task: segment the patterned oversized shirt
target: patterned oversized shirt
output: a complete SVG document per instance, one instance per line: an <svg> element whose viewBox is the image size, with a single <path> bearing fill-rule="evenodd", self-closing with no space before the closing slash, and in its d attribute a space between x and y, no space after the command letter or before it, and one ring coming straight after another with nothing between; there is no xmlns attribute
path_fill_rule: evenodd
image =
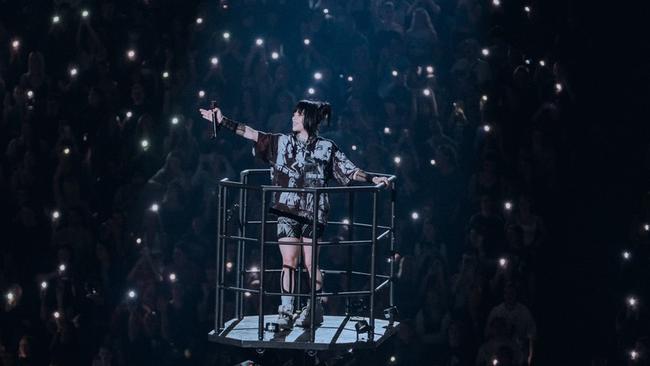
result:
<svg viewBox="0 0 650 366"><path fill-rule="evenodd" d="M312 137L307 142L297 139L295 134L281 134L258 132L258 138L254 148L254 155L262 161L271 165L271 180L273 185L291 188L322 187L326 186L328 181L333 177L342 185L348 185L351 181L354 174L358 169L332 141L321 137ZM313 219L314 199L313 194L297 192L273 192L271 211L279 215L293 218L306 223L311 223ZM327 194L319 194L318 221L324 225L327 221L329 203Z"/></svg>

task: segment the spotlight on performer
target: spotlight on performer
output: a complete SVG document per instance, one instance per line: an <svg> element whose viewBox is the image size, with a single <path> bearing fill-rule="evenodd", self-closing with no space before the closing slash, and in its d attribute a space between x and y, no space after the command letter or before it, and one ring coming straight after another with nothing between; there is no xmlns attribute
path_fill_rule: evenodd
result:
<svg viewBox="0 0 650 366"><path fill-rule="evenodd" d="M224 40L228 41L230 39L231 35L230 33L226 31L227 32L223 32L222 36Z"/></svg>
<svg viewBox="0 0 650 366"><path fill-rule="evenodd" d="M150 210L153 212L158 212L159 210L159 205L157 203L153 203L150 207Z"/></svg>
<svg viewBox="0 0 650 366"><path fill-rule="evenodd" d="M431 90L428 88L424 88L422 92L424 96L430 96L431 94Z"/></svg>
<svg viewBox="0 0 650 366"><path fill-rule="evenodd" d="M170 76L168 71L164 71L162 74L162 78L164 79L168 79L169 77Z"/></svg>
<svg viewBox="0 0 650 366"><path fill-rule="evenodd" d="M630 260L631 256L631 252L627 250L625 250L622 252L622 256L624 260Z"/></svg>
<svg viewBox="0 0 650 366"><path fill-rule="evenodd" d="M391 130L390 127L384 127L383 131L385 135L391 134Z"/></svg>
<svg viewBox="0 0 650 366"><path fill-rule="evenodd" d="M393 160L396 165L399 165L401 162L401 157L399 156L395 156Z"/></svg>
<svg viewBox="0 0 650 366"><path fill-rule="evenodd" d="M52 23L55 24L59 24L61 20L61 17L60 16L55 14L52 18Z"/></svg>
<svg viewBox="0 0 650 366"><path fill-rule="evenodd" d="M626 302L630 308L636 308L638 304L638 300L637 298L633 296L629 296L626 300Z"/></svg>
<svg viewBox="0 0 650 366"><path fill-rule="evenodd" d="M354 80L353 76L348 76L347 79L348 82L352 82Z"/></svg>
<svg viewBox="0 0 650 366"><path fill-rule="evenodd" d="M490 54L490 52L488 48L483 48L481 51L481 52L484 57L488 57Z"/></svg>
<svg viewBox="0 0 650 366"><path fill-rule="evenodd" d="M511 201L505 201L504 204L504 209L508 211L511 211L513 207L513 205Z"/></svg>
<svg viewBox="0 0 650 366"><path fill-rule="evenodd" d="M484 126L483 124L483 131L487 133L489 133L491 130L491 126L489 124L485 124Z"/></svg>
<svg viewBox="0 0 650 366"><path fill-rule="evenodd" d="M392 71L391 73L393 77L397 77L399 73L398 72L397 70L392 70Z"/></svg>
<svg viewBox="0 0 650 366"><path fill-rule="evenodd" d="M127 52L127 58L132 61L135 60L136 56L136 51L133 49L129 49Z"/></svg>
<svg viewBox="0 0 650 366"><path fill-rule="evenodd" d="M314 95L316 91L315 90L313 87L309 87L307 91L309 95Z"/></svg>
<svg viewBox="0 0 650 366"><path fill-rule="evenodd" d="M556 83L555 86L556 93L561 93L563 89L562 84L560 83Z"/></svg>
<svg viewBox="0 0 650 366"><path fill-rule="evenodd" d="M313 76L315 80L321 80L323 76L321 72L315 72Z"/></svg>
<svg viewBox="0 0 650 366"><path fill-rule="evenodd" d="M203 90L200 90L198 93L198 97L200 98L204 98L206 94L207 93Z"/></svg>
<svg viewBox="0 0 650 366"><path fill-rule="evenodd" d="M148 149L150 145L148 140L146 139L142 139L144 140L141 140L140 144L143 149L144 150L146 151Z"/></svg>
<svg viewBox="0 0 650 366"><path fill-rule="evenodd" d="M56 210L52 212L52 221L57 221L60 217L60 212Z"/></svg>
<svg viewBox="0 0 650 366"><path fill-rule="evenodd" d="M171 121L172 125L178 125L180 120L179 119L177 116L175 116L171 118Z"/></svg>
<svg viewBox="0 0 650 366"><path fill-rule="evenodd" d="M169 279L172 283L176 282L177 278L176 274L174 273L170 273L169 275Z"/></svg>
<svg viewBox="0 0 650 366"><path fill-rule="evenodd" d="M20 41L18 39L14 39L11 44L12 48L14 51L19 49L20 47Z"/></svg>
<svg viewBox="0 0 650 366"><path fill-rule="evenodd" d="M275 51L271 53L271 57L273 60L277 60L279 57L279 53Z"/></svg>
<svg viewBox="0 0 650 366"><path fill-rule="evenodd" d="M87 9L83 9L81 12L81 16L83 19L87 19L88 18L90 14L88 10Z"/></svg>
<svg viewBox="0 0 650 366"><path fill-rule="evenodd" d="M196 24L199 25L203 24L204 19L201 17L197 17L196 20Z"/></svg>
<svg viewBox="0 0 650 366"><path fill-rule="evenodd" d="M430 161L430 165L434 166L436 165L436 161L435 159L431 159Z"/></svg>
<svg viewBox="0 0 650 366"><path fill-rule="evenodd" d="M255 40L255 44L260 47L264 44L264 40L262 38L258 38Z"/></svg>
<svg viewBox="0 0 650 366"><path fill-rule="evenodd" d="M213 67L216 67L218 65L219 61L218 57L214 56L212 58L211 56L210 62Z"/></svg>
<svg viewBox="0 0 650 366"><path fill-rule="evenodd" d="M305 46L309 46L311 44L311 40L309 38L305 38L303 41L303 43Z"/></svg>
<svg viewBox="0 0 650 366"><path fill-rule="evenodd" d="M545 60L541 60L540 59L539 64L541 67L545 67L546 65L546 64Z"/></svg>

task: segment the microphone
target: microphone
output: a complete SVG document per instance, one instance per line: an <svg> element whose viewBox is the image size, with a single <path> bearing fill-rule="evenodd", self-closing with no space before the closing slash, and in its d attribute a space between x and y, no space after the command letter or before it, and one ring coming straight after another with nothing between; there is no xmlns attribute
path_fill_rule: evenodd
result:
<svg viewBox="0 0 650 366"><path fill-rule="evenodd" d="M216 139L218 130L219 130L221 126L218 123L217 119L216 112L213 112L212 114L213 132L212 139ZM216 101L211 101L211 110L214 110L217 106L217 105Z"/></svg>

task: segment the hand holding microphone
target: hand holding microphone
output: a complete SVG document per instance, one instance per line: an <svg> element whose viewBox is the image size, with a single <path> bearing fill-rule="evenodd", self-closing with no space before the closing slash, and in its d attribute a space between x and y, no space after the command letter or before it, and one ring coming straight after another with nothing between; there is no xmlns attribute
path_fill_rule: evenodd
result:
<svg viewBox="0 0 650 366"><path fill-rule="evenodd" d="M220 109L216 105L216 101L211 101L211 110L200 109L200 112L203 118L212 122L213 124L213 134L212 138L216 138L218 131L223 120L223 116Z"/></svg>

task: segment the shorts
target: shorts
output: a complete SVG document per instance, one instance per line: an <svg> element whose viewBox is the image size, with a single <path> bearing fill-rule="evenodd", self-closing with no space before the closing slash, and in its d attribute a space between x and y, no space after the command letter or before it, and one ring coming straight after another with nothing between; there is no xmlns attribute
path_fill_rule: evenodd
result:
<svg viewBox="0 0 650 366"><path fill-rule="evenodd" d="M312 234L313 224L306 224L290 218L283 216L279 216L277 224L277 238L279 239L288 237L291 238L296 238L300 239L301 237L312 238ZM324 224L318 222L317 227L316 237L320 238L324 230Z"/></svg>

